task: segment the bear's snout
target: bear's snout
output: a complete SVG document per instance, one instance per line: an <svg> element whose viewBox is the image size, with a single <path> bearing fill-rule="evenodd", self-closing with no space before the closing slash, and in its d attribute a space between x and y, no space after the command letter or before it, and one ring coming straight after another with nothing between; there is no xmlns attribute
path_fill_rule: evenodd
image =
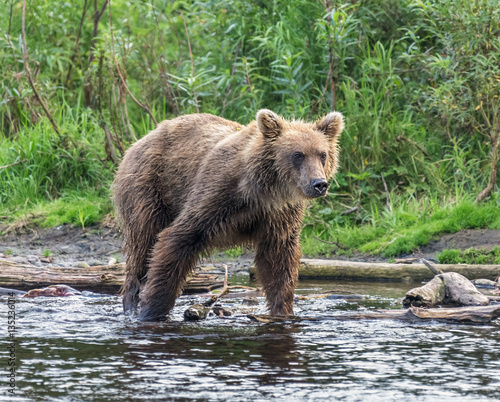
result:
<svg viewBox="0 0 500 402"><path fill-rule="evenodd" d="M328 183L325 179L321 178L322 179L312 179L311 182L311 186L313 190L314 197L319 197L325 195L328 188Z"/></svg>

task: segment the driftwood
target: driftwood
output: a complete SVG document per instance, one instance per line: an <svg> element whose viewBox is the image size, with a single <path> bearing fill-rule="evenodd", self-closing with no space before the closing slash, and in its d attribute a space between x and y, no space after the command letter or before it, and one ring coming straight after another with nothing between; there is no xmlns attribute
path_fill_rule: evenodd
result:
<svg viewBox="0 0 500 402"><path fill-rule="evenodd" d="M478 291L476 287L465 277L455 272L442 273L442 271L426 260L421 261L427 266L432 273L435 274L434 278L423 286L412 289L406 293L403 303L405 307L415 306L416 307L433 307L442 304L447 305L470 306L484 306L489 304L489 298Z"/></svg>
<svg viewBox="0 0 500 402"><path fill-rule="evenodd" d="M437 275L428 283L420 287L412 289L406 293L403 303L405 307L413 306L418 307L432 307L441 304L451 304L463 306L475 306L488 305L489 301L488 297L479 292L471 282L461 275L456 273L451 272Z"/></svg>
<svg viewBox="0 0 500 402"><path fill-rule="evenodd" d="M406 264L402 263L398 264L378 262L361 262L330 260L309 259L302 259L299 271L299 279L333 279L356 280L372 280L389 281L412 282L421 282L431 280L434 276L423 263ZM444 272L456 272L464 276L470 280L483 278L493 280L500 275L500 265L479 265L457 264L440 264L435 266ZM250 275L254 277L256 272L255 268L250 268Z"/></svg>
<svg viewBox="0 0 500 402"><path fill-rule="evenodd" d="M101 293L115 294L119 293L124 280L124 263L83 268L57 267L37 267L30 265L11 262L7 260L0 260L0 287L24 290L45 287L56 284L66 284L78 290L86 290ZM200 273L193 276L187 283L184 288L184 294L204 293L223 286L224 282L217 280L218 275L212 274L204 274Z"/></svg>
<svg viewBox="0 0 500 402"><path fill-rule="evenodd" d="M266 315L258 315L250 314L246 316L255 321L266 323L278 323L289 322L312 321L337 320L344 321L352 320L391 319L409 321L434 320L457 323L472 324L481 324L488 323L500 316L500 305L494 305L490 306L427 309L415 307L402 310L380 310L364 312L350 312L342 314L317 317L283 316L278 317Z"/></svg>
<svg viewBox="0 0 500 402"><path fill-rule="evenodd" d="M420 287L414 288L407 292L405 297L403 300L403 305L406 307L412 306L419 307L427 307L436 306L444 300L445 296L445 286L443 280L439 276L435 276L431 281Z"/></svg>

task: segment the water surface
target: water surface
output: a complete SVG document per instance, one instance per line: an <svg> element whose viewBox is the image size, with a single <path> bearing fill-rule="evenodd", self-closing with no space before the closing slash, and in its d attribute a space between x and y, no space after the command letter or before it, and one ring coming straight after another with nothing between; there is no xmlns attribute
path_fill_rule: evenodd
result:
<svg viewBox="0 0 500 402"><path fill-rule="evenodd" d="M360 302L320 299L297 300L295 314L321 319L291 324L266 324L251 322L243 313L227 318L212 317L197 323L182 322L184 308L201 299L194 296L180 298L173 312L173 322L154 324L141 323L122 314L119 297L88 294L76 297L24 299L17 303L17 400L50 400L54 401L159 399L178 400L242 400L263 401L272 399L309 400L438 400L500 400L500 324L480 326L454 325L435 322L413 323L391 320L333 321L322 317L354 310L385 308L401 308L398 301L412 285L359 282L309 282L300 282L298 294L320 293L326 291L362 293L367 298ZM3 368L7 369L8 341L5 329L0 336L0 358ZM0 321L6 330L6 302L4 298L0 312ZM2 380L1 398L8 399L6 383ZM262 299L256 313L266 313ZM239 306L240 300L235 300L231 306Z"/></svg>

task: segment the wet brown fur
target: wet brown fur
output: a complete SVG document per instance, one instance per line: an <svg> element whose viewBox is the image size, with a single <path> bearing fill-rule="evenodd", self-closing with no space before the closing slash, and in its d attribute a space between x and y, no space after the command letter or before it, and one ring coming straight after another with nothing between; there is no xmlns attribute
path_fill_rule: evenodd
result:
<svg viewBox="0 0 500 402"><path fill-rule="evenodd" d="M113 186L114 203L124 236L127 257L123 301L125 311L135 310L140 302L140 319L147 321L163 320L173 307L188 274L194 269L199 257L212 249L251 244L256 248L255 264L272 315L292 315L293 293L297 282L299 261L301 254L299 239L305 200L318 196L311 185L311 179L328 179L336 172L338 153L337 139L343 128L343 119L340 113L334 112L315 123L284 120L269 110L261 110L257 115L257 120L246 126L207 114L188 115L160 123L157 128L132 146L126 154L118 170Z"/></svg>

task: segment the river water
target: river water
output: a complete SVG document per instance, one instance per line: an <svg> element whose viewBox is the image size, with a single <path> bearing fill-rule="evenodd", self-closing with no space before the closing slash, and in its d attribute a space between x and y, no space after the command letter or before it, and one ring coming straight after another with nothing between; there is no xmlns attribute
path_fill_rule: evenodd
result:
<svg viewBox="0 0 500 402"><path fill-rule="evenodd" d="M128 400L230 400L235 401L300 400L395 401L449 400L458 401L500 400L500 322L482 326L457 325L434 322L413 323L391 320L335 321L325 317L354 310L401 307L397 302L413 284L322 282L300 282L297 294L308 294L329 291L340 293L355 292L365 295L365 300L352 302L317 298L296 301L296 315L315 317L319 320L296 323L264 324L250 321L241 309L238 298L231 305L239 314L225 318L210 317L202 322L182 322L184 308L201 299L195 296L179 298L170 322L157 324L141 323L123 315L120 298L87 293L75 297L23 299L16 302L16 358L15 397L8 393L8 369L7 304L3 298L0 313L0 361L2 365L0 400L59 401ZM255 313L266 313L262 299Z"/></svg>

